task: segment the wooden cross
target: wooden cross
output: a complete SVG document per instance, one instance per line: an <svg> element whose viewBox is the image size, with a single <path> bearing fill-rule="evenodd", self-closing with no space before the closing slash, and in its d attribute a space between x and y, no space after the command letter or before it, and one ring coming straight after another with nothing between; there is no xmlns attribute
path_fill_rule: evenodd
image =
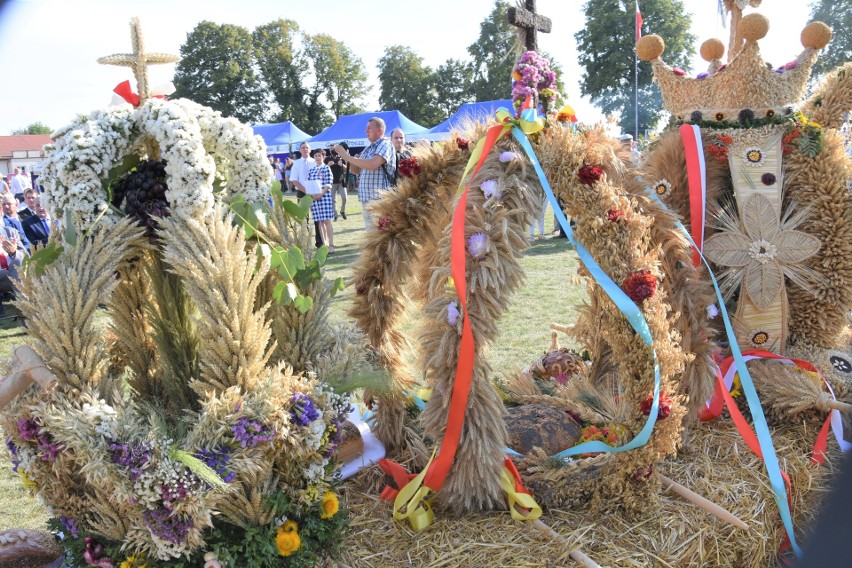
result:
<svg viewBox="0 0 852 568"><path fill-rule="evenodd" d="M508 19L511 24L516 26L522 30L524 34L524 43L527 51L538 51L537 46L537 30L546 33L550 33L552 26L550 18L536 14L536 0L525 0L525 8L520 6L508 8Z"/></svg>
<svg viewBox="0 0 852 568"><path fill-rule="evenodd" d="M133 54L115 54L97 59L98 63L131 67L137 82L137 90L141 102L150 97L147 73L147 65L152 64L160 64L176 62L181 58L177 56L163 53L145 53L141 28L137 17L133 17L130 23Z"/></svg>

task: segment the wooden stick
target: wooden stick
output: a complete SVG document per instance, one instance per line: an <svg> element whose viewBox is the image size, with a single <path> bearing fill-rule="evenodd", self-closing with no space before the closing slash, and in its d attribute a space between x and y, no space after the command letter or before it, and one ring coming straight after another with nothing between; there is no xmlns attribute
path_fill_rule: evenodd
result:
<svg viewBox="0 0 852 568"><path fill-rule="evenodd" d="M669 488L682 497L698 506L709 513L730 524L744 530L749 530L748 525L737 517L725 509L692 491L681 484L655 471L655 474L665 488Z"/></svg>
<svg viewBox="0 0 852 568"><path fill-rule="evenodd" d="M539 519L530 521L531 525L543 534L560 544L566 547L570 547L569 541L563 537ZM578 549L574 549L569 554L570 558L585 568L600 568L602 567ZM527 512L516 504L515 509L526 517Z"/></svg>

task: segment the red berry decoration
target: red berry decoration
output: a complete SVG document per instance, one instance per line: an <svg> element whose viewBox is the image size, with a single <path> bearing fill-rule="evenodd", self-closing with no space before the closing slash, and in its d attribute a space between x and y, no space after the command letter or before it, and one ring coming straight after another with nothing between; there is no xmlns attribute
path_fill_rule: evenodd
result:
<svg viewBox="0 0 852 568"><path fill-rule="evenodd" d="M469 148L469 141L466 139L457 136L456 141L458 148L464 150Z"/></svg>
<svg viewBox="0 0 852 568"><path fill-rule="evenodd" d="M387 216L383 216L378 220L377 225L377 229L382 232L386 231L390 228L391 224L391 219Z"/></svg>
<svg viewBox="0 0 852 568"><path fill-rule="evenodd" d="M409 157L411 158L406 158L399 161L398 168L399 173L405 177L411 177L420 173L421 171L421 167L417 161L416 157Z"/></svg>
<svg viewBox="0 0 852 568"><path fill-rule="evenodd" d="M646 466L641 466L632 474L631 479L637 483L641 483L647 481L653 474L653 464L650 464Z"/></svg>
<svg viewBox="0 0 852 568"><path fill-rule="evenodd" d="M618 221L620 219L624 218L624 213L617 209L611 209L607 211L607 217L609 221L614 222Z"/></svg>
<svg viewBox="0 0 852 568"><path fill-rule="evenodd" d="M662 420L668 417L671 412L673 402L670 397L666 392L661 392L658 407L658 414L657 419ZM641 409L644 415L649 415L652 407L653 399L653 394L649 394L647 398L641 402Z"/></svg>
<svg viewBox="0 0 852 568"><path fill-rule="evenodd" d="M622 287L628 296L636 303L640 303L646 299L651 297L656 293L657 282L655 278L647 271L631 273L623 282Z"/></svg>
<svg viewBox="0 0 852 568"><path fill-rule="evenodd" d="M583 165L578 171L578 176L582 184L590 185L590 186L600 179L604 172L600 166L596 165Z"/></svg>

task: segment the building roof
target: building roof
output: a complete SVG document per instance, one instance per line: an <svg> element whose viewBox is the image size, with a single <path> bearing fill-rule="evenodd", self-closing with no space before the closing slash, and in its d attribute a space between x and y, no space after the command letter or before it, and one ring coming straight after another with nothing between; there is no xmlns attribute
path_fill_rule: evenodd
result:
<svg viewBox="0 0 852 568"><path fill-rule="evenodd" d="M13 135L9 136L0 136L0 159L7 159L12 158L13 151L24 151L41 150L44 145L51 143L51 137L48 135Z"/></svg>

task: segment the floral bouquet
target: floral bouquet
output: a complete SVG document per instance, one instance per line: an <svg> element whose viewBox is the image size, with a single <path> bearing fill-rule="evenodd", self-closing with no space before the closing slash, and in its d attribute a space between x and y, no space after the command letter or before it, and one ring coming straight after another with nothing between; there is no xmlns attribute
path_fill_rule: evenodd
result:
<svg viewBox="0 0 852 568"><path fill-rule="evenodd" d="M537 104L541 104L545 116L556 102L558 95L556 83L556 73L551 69L549 61L534 51L527 51L520 58L513 71L513 80L512 97L515 110L518 111L527 98L533 97Z"/></svg>
<svg viewBox="0 0 852 568"><path fill-rule="evenodd" d="M147 100L134 109L127 104L82 117L55 134L44 176L47 199L66 226L24 266L17 304L26 317L30 344L57 382L51 391L32 387L0 410L0 421L14 466L24 485L43 500L54 517L51 523L74 566L131 567L309 566L334 554L345 536L347 517L339 508L334 479L334 455L350 405L338 386L369 369L365 339L350 326L332 329L327 320L328 302L343 282L325 280L322 269L327 250L311 251L305 221L310 204L270 194L272 176L262 141L248 127L189 101ZM106 306L107 324L95 323L100 306Z"/></svg>

